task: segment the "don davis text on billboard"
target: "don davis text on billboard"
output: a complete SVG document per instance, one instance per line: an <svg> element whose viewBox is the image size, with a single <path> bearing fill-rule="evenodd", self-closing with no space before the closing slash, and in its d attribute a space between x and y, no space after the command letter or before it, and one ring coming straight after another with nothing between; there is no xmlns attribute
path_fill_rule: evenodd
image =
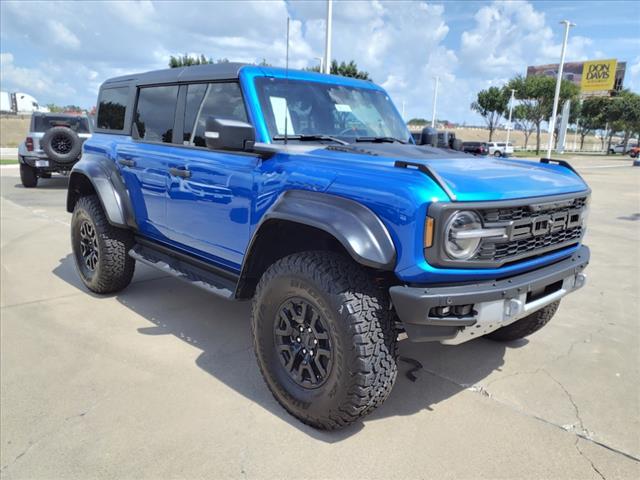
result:
<svg viewBox="0 0 640 480"><path fill-rule="evenodd" d="M610 59L608 60L604 60L588 61L584 62L581 81L581 90L584 92L605 91L612 90L614 86L615 74L617 62L616 59Z"/></svg>

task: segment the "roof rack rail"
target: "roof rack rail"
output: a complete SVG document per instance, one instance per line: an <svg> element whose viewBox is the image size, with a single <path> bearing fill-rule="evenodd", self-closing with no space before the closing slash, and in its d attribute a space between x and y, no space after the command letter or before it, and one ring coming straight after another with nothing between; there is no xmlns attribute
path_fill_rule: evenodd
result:
<svg viewBox="0 0 640 480"><path fill-rule="evenodd" d="M428 165L421 163L405 161L395 161L394 167L399 168L405 168L414 167L428 176L437 184L441 187L443 191L447 194L451 201L456 201L457 199L455 194L449 187L439 174L429 167Z"/></svg>

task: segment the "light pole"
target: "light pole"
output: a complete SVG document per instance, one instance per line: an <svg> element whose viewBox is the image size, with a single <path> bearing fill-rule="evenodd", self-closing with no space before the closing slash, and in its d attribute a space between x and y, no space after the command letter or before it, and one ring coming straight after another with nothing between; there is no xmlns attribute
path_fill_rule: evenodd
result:
<svg viewBox="0 0 640 480"><path fill-rule="evenodd" d="M314 59L319 60L320 64L320 73L324 73L324 57L314 57Z"/></svg>
<svg viewBox="0 0 640 480"><path fill-rule="evenodd" d="M402 100L402 119L405 120L405 100Z"/></svg>
<svg viewBox="0 0 640 480"><path fill-rule="evenodd" d="M432 128L435 128L436 112L436 108L438 91L439 81L439 77L435 75L434 80L435 78L435 84L433 102L432 120L431 125Z"/></svg>
<svg viewBox="0 0 640 480"><path fill-rule="evenodd" d="M506 143L508 147L510 136L511 124L513 107L514 99L515 89L511 89L510 105L509 110L509 115L507 129Z"/></svg>
<svg viewBox="0 0 640 480"><path fill-rule="evenodd" d="M577 25L567 20L560 21L560 23L565 25L565 29L564 38L561 51L561 56L558 71L555 92L553 106L552 115L549 121L549 136L547 154L546 158L550 158L553 144L553 137L555 129L556 119L557 114L563 69L570 27Z"/></svg>
<svg viewBox="0 0 640 480"><path fill-rule="evenodd" d="M331 47L332 25L332 6L333 0L327 0L327 7L326 30L325 46L324 65L324 73L329 74L331 67Z"/></svg>

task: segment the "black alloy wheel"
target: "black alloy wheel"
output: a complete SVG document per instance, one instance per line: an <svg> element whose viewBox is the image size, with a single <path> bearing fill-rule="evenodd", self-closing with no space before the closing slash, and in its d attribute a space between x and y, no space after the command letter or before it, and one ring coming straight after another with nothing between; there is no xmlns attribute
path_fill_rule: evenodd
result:
<svg viewBox="0 0 640 480"><path fill-rule="evenodd" d="M99 260L99 253L98 242L95 228L89 221L84 220L81 225L79 230L80 236L80 251L84 265L89 271L94 272Z"/></svg>
<svg viewBox="0 0 640 480"><path fill-rule="evenodd" d="M57 135L52 139L51 144L53 150L62 155L66 155L70 152L73 145L71 139L68 135L64 135L60 134L62 135Z"/></svg>
<svg viewBox="0 0 640 480"><path fill-rule="evenodd" d="M277 317L274 322L274 338L278 357L282 366L292 380L299 386L309 389L316 388L324 384L330 373L333 362L333 352L330 337L319 311L309 302L301 298L292 298L286 300L278 309Z"/></svg>

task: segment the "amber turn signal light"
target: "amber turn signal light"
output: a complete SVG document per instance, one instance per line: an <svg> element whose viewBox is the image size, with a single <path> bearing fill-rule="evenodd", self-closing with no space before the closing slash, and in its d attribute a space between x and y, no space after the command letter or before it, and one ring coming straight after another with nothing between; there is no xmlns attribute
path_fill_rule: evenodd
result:
<svg viewBox="0 0 640 480"><path fill-rule="evenodd" d="M433 242L434 224L434 219L427 216L425 221L424 238L424 248L428 248L432 246Z"/></svg>

